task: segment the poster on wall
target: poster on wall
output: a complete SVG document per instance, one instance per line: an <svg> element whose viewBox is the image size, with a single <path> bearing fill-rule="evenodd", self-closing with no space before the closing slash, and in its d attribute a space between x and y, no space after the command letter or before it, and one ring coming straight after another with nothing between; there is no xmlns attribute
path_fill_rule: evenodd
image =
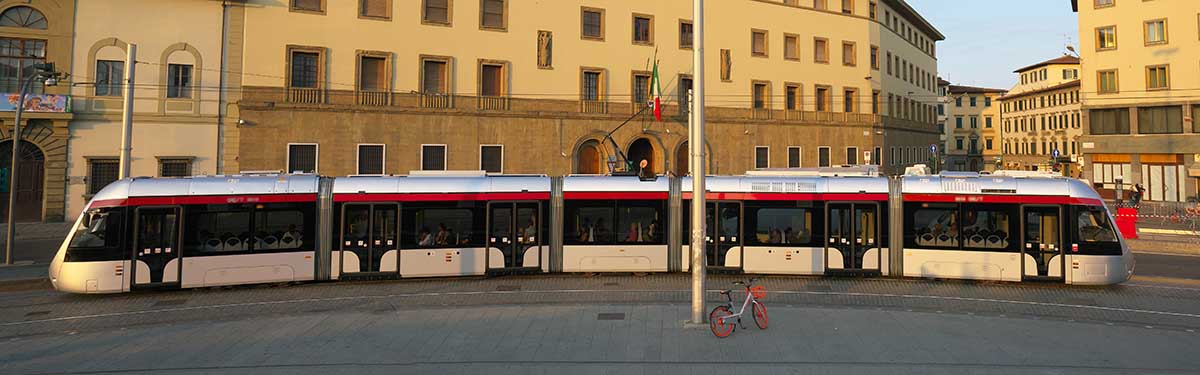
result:
<svg viewBox="0 0 1200 375"><path fill-rule="evenodd" d="M24 111L29 112L45 112L64 113L70 111L70 103L69 96L65 95L47 94L27 94L24 107ZM4 100L0 102L0 111L15 111L19 98L19 94L15 93L3 93Z"/></svg>

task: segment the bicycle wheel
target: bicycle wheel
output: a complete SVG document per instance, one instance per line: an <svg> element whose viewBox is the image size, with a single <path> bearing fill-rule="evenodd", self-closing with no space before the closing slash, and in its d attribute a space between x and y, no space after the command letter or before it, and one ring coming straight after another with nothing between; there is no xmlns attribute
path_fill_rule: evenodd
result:
<svg viewBox="0 0 1200 375"><path fill-rule="evenodd" d="M752 305L752 309L754 320L756 324L759 328L764 330L768 328L769 320L765 306L762 302L758 301L754 301Z"/></svg>
<svg viewBox="0 0 1200 375"><path fill-rule="evenodd" d="M709 317L710 327L714 335L720 338L728 337L734 331L734 324L733 320L721 318L733 315L726 306L718 306L712 310Z"/></svg>

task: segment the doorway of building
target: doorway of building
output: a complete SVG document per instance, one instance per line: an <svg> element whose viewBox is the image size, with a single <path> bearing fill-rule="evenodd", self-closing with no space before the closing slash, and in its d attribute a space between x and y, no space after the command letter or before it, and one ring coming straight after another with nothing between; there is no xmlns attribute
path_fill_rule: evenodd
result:
<svg viewBox="0 0 1200 375"><path fill-rule="evenodd" d="M28 141L21 141L18 152L18 177L15 189L16 199L16 214L15 218L17 222L34 222L42 220L42 209L44 189L44 172L45 156L39 147ZM12 140L0 142L0 173L9 174L11 170ZM9 198L8 185L0 188L0 221L6 221L8 216L8 206ZM7 184L8 178L3 179Z"/></svg>

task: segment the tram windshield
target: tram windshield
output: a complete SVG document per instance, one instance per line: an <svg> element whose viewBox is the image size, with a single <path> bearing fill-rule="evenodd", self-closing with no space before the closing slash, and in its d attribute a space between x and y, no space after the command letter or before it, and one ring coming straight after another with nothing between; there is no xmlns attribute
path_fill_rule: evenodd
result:
<svg viewBox="0 0 1200 375"><path fill-rule="evenodd" d="M1078 237L1082 242L1090 243L1111 242L1116 242L1117 238L1112 226L1108 218L1107 211L1102 207L1092 207L1083 207L1077 211Z"/></svg>
<svg viewBox="0 0 1200 375"><path fill-rule="evenodd" d="M110 235L108 230L111 212L96 210L84 213L85 217L72 237L69 247L78 248L92 248L105 247L113 245L117 239ZM119 217L114 219L119 221Z"/></svg>

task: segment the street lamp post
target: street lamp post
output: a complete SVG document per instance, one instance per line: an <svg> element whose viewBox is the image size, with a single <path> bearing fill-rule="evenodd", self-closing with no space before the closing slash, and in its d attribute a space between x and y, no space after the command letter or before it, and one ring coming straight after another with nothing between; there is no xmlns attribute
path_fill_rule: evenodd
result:
<svg viewBox="0 0 1200 375"><path fill-rule="evenodd" d="M704 291L706 271L705 236L705 178L704 149L705 103L704 34L705 30L704 7L704 0L694 0L694 29L693 33L694 59L694 71L693 98L690 102L692 109L689 113L692 117L689 139L692 179L692 198L691 269L692 275L691 324L704 324Z"/></svg>
<svg viewBox="0 0 1200 375"><path fill-rule="evenodd" d="M32 84L35 79L44 79L45 86L55 86L61 73L55 72L53 62L33 65L34 71L31 75L21 82L19 98L16 105L15 111L14 128L12 134L12 153L9 173L7 227L5 253L5 264L11 265L13 245L15 234L15 214L16 192L18 173L19 151L21 132L21 119L24 111L25 99Z"/></svg>

